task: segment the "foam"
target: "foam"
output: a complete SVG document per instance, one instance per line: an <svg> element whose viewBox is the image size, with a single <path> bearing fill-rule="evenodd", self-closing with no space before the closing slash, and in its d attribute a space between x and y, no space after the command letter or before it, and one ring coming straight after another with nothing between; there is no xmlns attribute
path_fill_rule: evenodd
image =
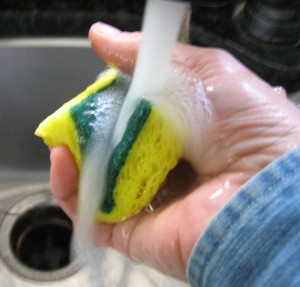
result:
<svg viewBox="0 0 300 287"><path fill-rule="evenodd" d="M85 146L84 158L82 164L79 187L78 217L77 222L77 227L78 233L75 237L83 244L88 241L88 237L94 221L96 212L99 208L104 197L107 168L111 154L107 152L110 148L110 141L112 133L114 127L122 104L124 100L124 94L128 88L130 82L130 78L123 74L119 74L116 84L102 92L101 96L97 101L90 102L95 107L91 110L88 110L88 113L92 113L93 121L89 122L91 131L87 146Z"/></svg>
<svg viewBox="0 0 300 287"><path fill-rule="evenodd" d="M184 147L182 157L190 163L197 172L201 171L198 165L200 161L202 144L203 140L205 137L205 131L212 120L213 114L212 105L206 94L203 84L200 78L193 75L193 73L182 68L172 67L172 71L168 75L168 77L162 89L159 98L155 95L149 95L150 100L159 110L163 114L168 118L172 119L173 123L177 130L178 140L181 141Z"/></svg>
<svg viewBox="0 0 300 287"><path fill-rule="evenodd" d="M189 6L187 3L174 1L148 0L143 25L143 36L132 81L119 115L116 120L115 128L104 127L106 131L113 131L113 134L108 134L99 139L101 129L98 130L96 125L95 130L99 131L94 133L85 153L85 157L81 174L79 190L80 190L77 231L76 238L82 250L89 244L89 239L88 235L93 224L95 214L104 198L105 182L107 168L111 154L122 138L130 117L142 98L154 98L159 96L169 74L170 64L173 48L175 42L184 16L186 11Z"/></svg>
<svg viewBox="0 0 300 287"><path fill-rule="evenodd" d="M166 81L169 70L174 44L177 38L185 13L189 6L187 3L174 1L148 0L146 6L146 12L144 18L142 39L133 76L132 82L119 116L114 133L113 140L113 148L117 145L121 139L126 127L127 122L130 116L136 107L140 98L158 95Z"/></svg>

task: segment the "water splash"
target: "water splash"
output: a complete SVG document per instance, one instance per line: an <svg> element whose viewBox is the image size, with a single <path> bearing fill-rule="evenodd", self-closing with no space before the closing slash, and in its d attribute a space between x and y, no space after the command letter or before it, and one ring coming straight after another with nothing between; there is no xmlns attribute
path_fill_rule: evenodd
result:
<svg viewBox="0 0 300 287"><path fill-rule="evenodd" d="M158 95L166 81L169 70L173 48L186 12L189 8L189 4L183 2L177 1L148 0L146 6L146 11L143 26L143 34L131 85L120 113L114 133L113 142L113 148L118 144L125 130L128 119L132 113L140 99L149 95Z"/></svg>
<svg viewBox="0 0 300 287"><path fill-rule="evenodd" d="M110 157L114 149L119 142L125 130L127 122L140 99L149 95L157 95L167 80L172 53L174 44L178 35L184 16L189 5L183 2L155 0L148 0L143 25L143 36L132 81L127 95L123 104L114 107L114 103L108 100L106 104L112 106L108 108L113 110L113 112L107 112L108 119L103 119L103 114L99 117L95 115L96 120L93 127L94 131L93 136L86 151L81 174L79 190L79 205L74 247L76 255L84 258L84 251L91 243L90 233L93 225L96 213L103 200L105 187L106 172Z"/></svg>

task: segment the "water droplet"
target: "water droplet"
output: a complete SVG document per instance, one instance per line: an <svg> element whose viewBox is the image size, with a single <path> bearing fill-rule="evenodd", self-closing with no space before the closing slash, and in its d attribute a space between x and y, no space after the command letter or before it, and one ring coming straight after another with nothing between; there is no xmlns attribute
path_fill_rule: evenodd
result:
<svg viewBox="0 0 300 287"><path fill-rule="evenodd" d="M210 195L209 199L214 199L221 195L223 193L224 189L222 188L218 188L220 189L217 189L214 193Z"/></svg>
<svg viewBox="0 0 300 287"><path fill-rule="evenodd" d="M286 97L287 96L285 88L281 86L275 86L273 89L276 94Z"/></svg>
<svg viewBox="0 0 300 287"><path fill-rule="evenodd" d="M214 87L211 85L210 85L206 87L206 92L213 92L214 91Z"/></svg>

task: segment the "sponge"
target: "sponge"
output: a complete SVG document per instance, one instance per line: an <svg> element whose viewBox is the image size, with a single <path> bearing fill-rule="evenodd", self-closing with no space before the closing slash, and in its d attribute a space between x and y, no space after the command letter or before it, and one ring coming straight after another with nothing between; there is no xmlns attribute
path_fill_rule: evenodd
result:
<svg viewBox="0 0 300 287"><path fill-rule="evenodd" d="M183 151L182 143L178 138L177 130L171 118L164 114L160 108L148 99L140 98L130 116L121 139L112 150L106 170L105 189L98 192L104 192L103 200L100 202L96 217L100 221L108 223L116 223L131 217L135 215L148 205L164 182L169 171L175 167ZM130 84L130 78L114 68L109 68L101 74L97 80L83 92L65 104L41 123L35 134L43 139L45 143L50 146L66 145L72 153L80 171L83 167L83 161L92 137L95 133L107 141L108 146L112 146L112 135L115 124Z"/></svg>
<svg viewBox="0 0 300 287"><path fill-rule="evenodd" d="M66 145L72 153L79 169L82 167L82 159L86 145L91 135L91 125L93 116L93 112L96 108L96 106L92 104L97 102L97 99L101 99L105 91L118 85L117 80L119 77L118 70L111 68L104 71L93 84L87 87L86 90L81 93L66 103L56 111L45 119L38 127L35 132L35 135L41 137L46 145L53 146ZM117 100L114 96L114 105L117 105Z"/></svg>

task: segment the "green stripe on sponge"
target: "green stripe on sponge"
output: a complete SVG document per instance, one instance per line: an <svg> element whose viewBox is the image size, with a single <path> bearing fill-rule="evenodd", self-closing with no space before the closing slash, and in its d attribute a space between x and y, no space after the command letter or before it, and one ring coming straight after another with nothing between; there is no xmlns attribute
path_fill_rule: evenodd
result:
<svg viewBox="0 0 300 287"><path fill-rule="evenodd" d="M136 107L128 122L126 130L118 147L119 151L115 150L109 164L110 174L111 178L107 179L110 183L105 197L104 204L100 207L97 217L100 221L111 223L119 222L133 216L138 213L149 204L164 182L170 170L174 168L182 154L183 150L182 142L178 136L178 131L173 121L169 118L156 106L149 101L142 99Z"/></svg>
<svg viewBox="0 0 300 287"><path fill-rule="evenodd" d="M144 99L142 99L137 106L130 118L128 122L127 127L121 141L114 150L110 160L108 168L107 183L106 193L104 201L100 208L102 212L106 213L110 213L115 206L115 202L113 192L117 182L119 174L125 163L128 155L132 147L148 118L151 112L152 107L150 102Z"/></svg>
<svg viewBox="0 0 300 287"><path fill-rule="evenodd" d="M71 107L70 112L72 118L75 125L78 141L81 151L81 153L85 153L88 144L91 138L94 128L92 124L96 119L97 115L97 109L99 109L99 102L101 98L105 96L106 93L113 92L112 88L116 85L117 79L113 80L108 86L104 87L97 91L96 91L83 100L78 104Z"/></svg>

